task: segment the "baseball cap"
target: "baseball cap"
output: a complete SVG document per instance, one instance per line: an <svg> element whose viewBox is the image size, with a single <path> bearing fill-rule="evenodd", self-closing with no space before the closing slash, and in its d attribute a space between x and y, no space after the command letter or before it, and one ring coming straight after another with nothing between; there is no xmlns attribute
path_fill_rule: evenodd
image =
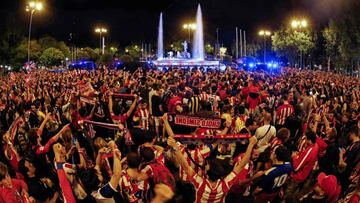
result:
<svg viewBox="0 0 360 203"><path fill-rule="evenodd" d="M332 175L327 175L323 172L319 174L317 178L317 181L321 189L325 192L327 197L328 197L328 200L333 201L337 199L341 191L341 187L338 185L336 176Z"/></svg>

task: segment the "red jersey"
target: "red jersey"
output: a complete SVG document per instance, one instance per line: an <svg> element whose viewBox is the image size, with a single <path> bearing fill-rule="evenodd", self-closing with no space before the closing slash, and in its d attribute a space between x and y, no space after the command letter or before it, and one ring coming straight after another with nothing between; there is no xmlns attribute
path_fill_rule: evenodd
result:
<svg viewBox="0 0 360 203"><path fill-rule="evenodd" d="M213 187L209 180L207 180L204 176L200 176L196 173L191 177L190 178L190 182L194 185L196 193L195 197L195 203L220 203L225 202L225 198L230 189L235 182L236 180L236 176L237 176L235 172L232 172L223 179L218 179Z"/></svg>
<svg viewBox="0 0 360 203"><path fill-rule="evenodd" d="M126 113L122 115L118 115L118 116L113 113L111 113L111 119L113 120L114 124L118 124L120 123L124 124L128 118L128 117Z"/></svg>
<svg viewBox="0 0 360 203"><path fill-rule="evenodd" d="M182 100L181 97L177 96L175 97L174 97L169 100L168 109L169 113L174 113L176 111L176 107L177 105L181 105L182 104Z"/></svg>
<svg viewBox="0 0 360 203"><path fill-rule="evenodd" d="M148 109L143 109L139 108L135 113L135 117L138 117L139 119L140 124L139 127L144 130L148 130L149 128L149 120L150 114Z"/></svg>
<svg viewBox="0 0 360 203"><path fill-rule="evenodd" d="M149 185L148 180L141 181L137 181L131 178L128 174L126 170L123 170L119 184L121 190L121 194L124 199L131 203L140 203L144 202L143 199L145 199L145 194L149 187Z"/></svg>
<svg viewBox="0 0 360 203"><path fill-rule="evenodd" d="M148 176L149 177L153 179L155 185L161 183L162 183L168 186L174 191L175 191L175 179L171 172L169 171L167 167L160 163L156 162L153 162L149 164L141 171L147 174Z"/></svg>
<svg viewBox="0 0 360 203"><path fill-rule="evenodd" d="M305 150L300 152L298 158L294 157L293 158L293 166L294 170L291 175L292 178L297 182L303 182L309 175L312 170L318 159L319 148L317 144L312 144L314 145L309 145Z"/></svg>
<svg viewBox="0 0 360 203"><path fill-rule="evenodd" d="M23 188L24 189L27 190L27 186L25 182L23 180L15 179L11 179L12 185L12 187L10 188L4 187L0 187L0 203L23 203L24 201L24 197L21 196L21 192Z"/></svg>
<svg viewBox="0 0 360 203"><path fill-rule="evenodd" d="M210 95L205 92L202 92L200 95L200 100L204 101L208 101L209 96Z"/></svg>
<svg viewBox="0 0 360 203"><path fill-rule="evenodd" d="M276 114L277 114L278 122L276 122L280 125L284 125L285 123L286 118L293 114L294 112L294 107L286 102L287 103L285 103L278 108Z"/></svg>
<svg viewBox="0 0 360 203"><path fill-rule="evenodd" d="M203 169L200 168L199 165L202 166L204 165L205 159L209 156L211 151L209 147L203 145L193 150L189 150L188 148L188 153L186 152L186 147L185 147L180 143L178 141L177 145L178 144L180 151L183 155L185 159L191 168L195 170L194 171L200 175L200 176L203 175ZM189 181L189 179L184 169L180 166L179 171L179 176L182 181ZM191 160L188 155L189 152L190 155L195 162L199 164L197 165L195 165Z"/></svg>

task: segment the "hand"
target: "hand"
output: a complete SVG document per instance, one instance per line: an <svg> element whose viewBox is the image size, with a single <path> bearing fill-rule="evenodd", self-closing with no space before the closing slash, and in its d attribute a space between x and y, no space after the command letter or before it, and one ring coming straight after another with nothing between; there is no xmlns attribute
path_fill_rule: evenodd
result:
<svg viewBox="0 0 360 203"><path fill-rule="evenodd" d="M178 147L174 138L173 137L169 137L167 141L167 144L174 149L176 149Z"/></svg>
<svg viewBox="0 0 360 203"><path fill-rule="evenodd" d="M249 144L254 145L256 145L257 141L258 141L256 137L254 136L252 136L249 140Z"/></svg>
<svg viewBox="0 0 360 203"><path fill-rule="evenodd" d="M47 113L44 120L48 121L51 117L51 113Z"/></svg>
<svg viewBox="0 0 360 203"><path fill-rule="evenodd" d="M171 199L174 195L174 193L170 187L164 184L160 183L160 184L155 185L155 189L154 189L156 196L154 197L160 199L164 202L165 202Z"/></svg>
<svg viewBox="0 0 360 203"><path fill-rule="evenodd" d="M317 114L315 116L315 121L318 122L321 120L321 115Z"/></svg>
<svg viewBox="0 0 360 203"><path fill-rule="evenodd" d="M107 153L108 149L109 148L104 147L98 150L98 154L103 154Z"/></svg>
<svg viewBox="0 0 360 203"><path fill-rule="evenodd" d="M122 123L119 123L118 128L122 131L123 131L125 127L124 126Z"/></svg>
<svg viewBox="0 0 360 203"><path fill-rule="evenodd" d="M112 149L116 149L117 147L116 143L112 140L108 142L108 146Z"/></svg>

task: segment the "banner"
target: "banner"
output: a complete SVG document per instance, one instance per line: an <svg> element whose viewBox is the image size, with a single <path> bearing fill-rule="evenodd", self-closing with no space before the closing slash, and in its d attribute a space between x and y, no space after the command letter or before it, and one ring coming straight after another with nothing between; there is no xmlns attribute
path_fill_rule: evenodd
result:
<svg viewBox="0 0 360 203"><path fill-rule="evenodd" d="M131 94L127 94L113 93L113 98L118 98L130 100L135 100L135 96Z"/></svg>
<svg viewBox="0 0 360 203"><path fill-rule="evenodd" d="M96 101L92 99L89 99L85 97L80 97L80 101L94 105L95 105L95 103Z"/></svg>
<svg viewBox="0 0 360 203"><path fill-rule="evenodd" d="M174 140L175 139L182 142L180 143L189 144L203 143L208 144L221 144L234 143L242 139L248 139L252 136L249 134L236 134L218 135L214 136L198 135L189 135L177 134L175 135L174 136Z"/></svg>
<svg viewBox="0 0 360 203"><path fill-rule="evenodd" d="M220 129L222 126L222 119L220 118L207 118L191 116L179 115L172 115L174 116L173 120L175 125L178 125L192 127L206 128L211 129Z"/></svg>
<svg viewBox="0 0 360 203"><path fill-rule="evenodd" d="M117 124L113 124L107 123L97 122L89 120L84 120L85 123L87 123L98 126L109 129L115 130L119 130L119 128Z"/></svg>

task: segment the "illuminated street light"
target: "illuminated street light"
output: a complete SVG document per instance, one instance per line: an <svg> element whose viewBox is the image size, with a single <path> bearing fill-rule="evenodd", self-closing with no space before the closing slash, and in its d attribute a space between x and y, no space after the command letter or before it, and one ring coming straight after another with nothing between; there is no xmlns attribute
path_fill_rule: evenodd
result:
<svg viewBox="0 0 360 203"><path fill-rule="evenodd" d="M302 20L296 19L295 19L291 21L291 27L297 31L301 32L303 28L304 28L308 27L308 23L306 19L300 19ZM303 55L302 51L300 51L300 68L304 67L303 66L303 58L302 54Z"/></svg>
<svg viewBox="0 0 360 203"><path fill-rule="evenodd" d="M304 19L300 20L294 19L296 20L292 20L291 23L291 27L295 29L299 28L301 28L299 29L304 28L308 26L308 24L307 20Z"/></svg>
<svg viewBox="0 0 360 203"><path fill-rule="evenodd" d="M43 4L40 2L36 1L31 1L26 5L25 10L28 12L30 12L30 20L29 24L28 39L28 56L27 65L30 66L30 51L31 35L31 31L32 25L33 15L35 11L39 11L43 9Z"/></svg>
<svg viewBox="0 0 360 203"><path fill-rule="evenodd" d="M106 28L102 27L97 27L99 28L95 28L95 32L98 33L99 33L100 43L100 50L102 50L102 54L104 54L105 46L105 40L103 36L102 38L102 34L105 33L109 32L108 31Z"/></svg>
<svg viewBox="0 0 360 203"><path fill-rule="evenodd" d="M189 43L191 40L191 32L192 30L196 30L197 25L193 23L188 23L190 24L185 24L183 25L183 29L187 29L188 30L189 38Z"/></svg>
<svg viewBox="0 0 360 203"><path fill-rule="evenodd" d="M264 65L266 62L266 37L267 37L271 35L271 32L267 30L260 30L258 34L263 37L263 41L264 45L263 43L264 49L263 47L264 51Z"/></svg>

